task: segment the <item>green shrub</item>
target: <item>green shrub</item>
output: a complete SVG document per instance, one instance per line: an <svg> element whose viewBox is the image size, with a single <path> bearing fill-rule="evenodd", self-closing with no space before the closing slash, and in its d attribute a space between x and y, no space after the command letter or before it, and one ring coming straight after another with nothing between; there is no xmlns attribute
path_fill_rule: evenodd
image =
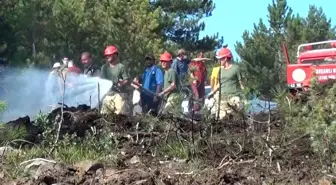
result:
<svg viewBox="0 0 336 185"><path fill-rule="evenodd" d="M294 99L290 99L284 100L280 104L281 109L285 116L286 122L289 126L287 131L294 132L301 132L302 134L307 133L310 135L311 140L314 151L320 154L322 161L328 160L328 163L331 163L330 159L336 159L335 150L336 152L336 84L332 81L325 84L316 84L316 81L314 81L311 88L308 92L299 93Z"/></svg>

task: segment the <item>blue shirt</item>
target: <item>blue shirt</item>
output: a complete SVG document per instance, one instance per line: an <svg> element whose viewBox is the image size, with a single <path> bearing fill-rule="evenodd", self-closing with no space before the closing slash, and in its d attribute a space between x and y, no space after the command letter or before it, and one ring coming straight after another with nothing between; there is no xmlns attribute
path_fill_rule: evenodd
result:
<svg viewBox="0 0 336 185"><path fill-rule="evenodd" d="M190 60L188 59L184 59L180 60L177 58L176 57L173 61L172 68L176 71L180 78L181 81L182 79L182 82L187 75L188 73L188 67L190 63Z"/></svg>
<svg viewBox="0 0 336 185"><path fill-rule="evenodd" d="M164 80L164 76L162 71L158 66L154 65L152 67L146 68L142 76L142 80L143 88L147 89L153 92L156 92L157 85L159 85L163 86ZM146 94L145 92L144 94Z"/></svg>

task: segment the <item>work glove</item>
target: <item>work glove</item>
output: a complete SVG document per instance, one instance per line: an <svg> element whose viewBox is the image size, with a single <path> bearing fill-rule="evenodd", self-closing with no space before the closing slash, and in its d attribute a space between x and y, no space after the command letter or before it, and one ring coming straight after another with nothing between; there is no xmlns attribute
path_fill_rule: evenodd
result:
<svg viewBox="0 0 336 185"><path fill-rule="evenodd" d="M164 92L160 92L159 94L158 92L158 97L162 97L161 98L164 96Z"/></svg>

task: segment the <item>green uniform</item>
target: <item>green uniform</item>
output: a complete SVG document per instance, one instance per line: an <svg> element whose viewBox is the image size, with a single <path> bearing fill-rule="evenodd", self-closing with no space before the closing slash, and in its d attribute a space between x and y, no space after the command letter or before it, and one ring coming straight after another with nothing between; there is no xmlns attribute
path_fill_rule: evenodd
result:
<svg viewBox="0 0 336 185"><path fill-rule="evenodd" d="M177 94L176 95L178 94L178 90L180 87L178 74L171 68L169 70L165 72L164 77L164 90L168 88L170 87L168 86L170 86L172 82L174 82L176 86L176 88L168 94L166 95L169 96L173 94Z"/></svg>
<svg viewBox="0 0 336 185"><path fill-rule="evenodd" d="M238 65L234 64L232 64L231 68L227 69L221 68L220 74L221 78L220 77L221 89L221 95L224 97L228 97L237 96L242 97L243 93L239 81L241 81L242 77L241 76L240 68Z"/></svg>
<svg viewBox="0 0 336 185"><path fill-rule="evenodd" d="M121 63L119 63L114 66L116 67L110 67L110 65L108 64L104 64L101 69L101 78L109 80L113 82L113 86L116 86L119 81L122 80L128 80L129 78L129 76L126 70L124 65ZM119 92L124 92L125 90L124 86L123 88L117 89L121 91ZM111 91L118 91L114 88L112 88Z"/></svg>

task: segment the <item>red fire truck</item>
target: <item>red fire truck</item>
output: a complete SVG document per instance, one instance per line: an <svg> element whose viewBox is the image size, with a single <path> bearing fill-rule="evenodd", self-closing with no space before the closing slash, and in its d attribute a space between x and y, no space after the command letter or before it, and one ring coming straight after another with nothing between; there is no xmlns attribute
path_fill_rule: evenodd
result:
<svg viewBox="0 0 336 185"><path fill-rule="evenodd" d="M288 55L287 50L285 45L283 45L283 48L286 59L287 67L287 84L292 94L295 94L295 92L308 89L310 85L310 82L315 74L320 84L327 81L330 79L336 79L336 40L329 40L327 41L317 42L302 44L298 46L297 57L297 64L290 64Z"/></svg>

